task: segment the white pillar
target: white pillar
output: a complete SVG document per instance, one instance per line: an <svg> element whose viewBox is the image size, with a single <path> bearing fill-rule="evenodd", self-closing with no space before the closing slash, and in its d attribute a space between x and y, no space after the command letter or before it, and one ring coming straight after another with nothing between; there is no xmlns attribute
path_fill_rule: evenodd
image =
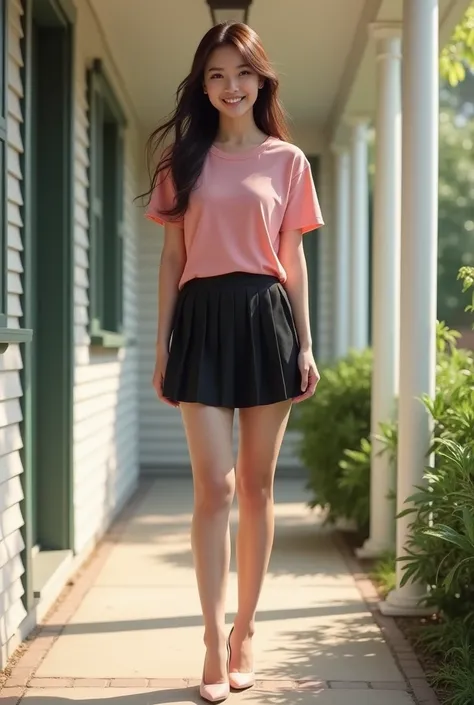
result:
<svg viewBox="0 0 474 705"><path fill-rule="evenodd" d="M377 76L376 138L374 200L373 253L372 321L373 370L372 375L371 422L372 455L371 468L370 537L358 553L359 557L375 557L394 545L395 535L395 502L386 498L395 488L395 473L387 453L380 455L384 445L376 439L380 431L380 423L394 418L395 400L398 394L399 356L400 235L401 199L401 27L381 24L371 27L376 42Z"/></svg>
<svg viewBox="0 0 474 705"><path fill-rule="evenodd" d="M350 256L350 164L348 148L340 145L333 145L332 149L335 156L335 300L334 323L334 352L336 358L344 357L349 349L349 309L350 303L349 282L350 270L349 266Z"/></svg>
<svg viewBox="0 0 474 705"><path fill-rule="evenodd" d="M402 147L402 199L400 372L397 510L407 507L405 500L414 491L414 486L421 484L432 432L432 425L429 415L419 400L422 395L434 396L435 387L437 238L438 142L438 12L438 0L404 0L403 12ZM425 592L425 585L409 583L401 589L402 566L397 563L397 587L380 606L384 614L418 614L426 611L418 607L418 601ZM411 516L397 520L397 556L404 555Z"/></svg>
<svg viewBox="0 0 474 705"><path fill-rule="evenodd" d="M357 350L361 350L368 346L369 269L368 224L368 166L367 121L366 117L349 117L348 122L352 131L351 137L350 212L351 227L350 232L351 243L350 254L350 347Z"/></svg>

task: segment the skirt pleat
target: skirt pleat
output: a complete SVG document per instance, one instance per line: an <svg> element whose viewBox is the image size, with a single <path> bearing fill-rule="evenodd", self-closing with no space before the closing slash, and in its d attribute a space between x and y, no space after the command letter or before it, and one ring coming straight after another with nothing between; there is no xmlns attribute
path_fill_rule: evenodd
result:
<svg viewBox="0 0 474 705"><path fill-rule="evenodd" d="M234 273L226 275L194 279L188 282L179 293L174 316L168 364L165 375L163 391L167 398L176 402L195 402L211 406L242 408L269 404L293 398L299 394L301 377L298 368L298 340L290 303L282 284L273 276L242 273Z"/></svg>

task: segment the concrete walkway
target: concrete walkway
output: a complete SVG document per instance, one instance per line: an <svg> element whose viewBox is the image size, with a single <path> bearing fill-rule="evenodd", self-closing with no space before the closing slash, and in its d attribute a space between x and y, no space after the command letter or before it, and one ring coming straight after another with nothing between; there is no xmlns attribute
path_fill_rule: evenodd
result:
<svg viewBox="0 0 474 705"><path fill-rule="evenodd" d="M134 504L130 516L115 531L115 541L95 566L88 567L31 647L13 675L37 662L23 697L31 705L62 705L62 701L86 701L90 705L107 698L114 705L188 704L201 702L196 691L203 663L202 623L189 543L189 529L192 500L190 480L158 480L152 483ZM276 485L277 531L271 565L262 595L255 642L256 667L259 683L244 694L232 694L228 702L280 705L314 703L321 705L409 705L415 701L343 558L330 537L318 523L318 517L304 506L307 495L301 483L281 479ZM228 599L228 625L232 624L237 594L236 572L233 564Z"/></svg>

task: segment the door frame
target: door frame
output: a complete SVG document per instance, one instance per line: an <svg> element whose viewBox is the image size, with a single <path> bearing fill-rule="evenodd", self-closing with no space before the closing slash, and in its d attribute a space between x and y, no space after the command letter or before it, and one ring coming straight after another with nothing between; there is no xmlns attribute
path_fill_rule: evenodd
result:
<svg viewBox="0 0 474 705"><path fill-rule="evenodd" d="M53 535L58 548L74 550L73 470L73 393L74 371L74 83L74 33L75 11L70 0L22 0L24 13L22 19L23 28L22 53L24 64L22 75L24 94L21 102L23 121L22 135L24 148L21 160L23 199L23 289L22 302L24 327L35 327L36 261L32 214L33 178L33 99L32 43L33 21L52 27L61 28L64 33L62 70L64 123L63 152L57 156L61 161L60 167L64 176L61 195L56 195L56 204L64 206L51 222L51 241L60 244L57 293L61 296L56 308L51 311L52 322L48 332L48 343L52 358L49 368L48 408L53 409L55 434L48 451L51 492L48 499L61 509L57 512L45 513L44 519L49 534ZM37 426L36 401L38 382L36 371L38 330L32 342L24 346L22 381L23 394L22 451L24 499L21 508L24 521L23 531L24 549L22 555L25 572L23 578L26 610L31 610L35 603L32 568L34 506L37 499L33 496L33 481L36 459L35 439Z"/></svg>

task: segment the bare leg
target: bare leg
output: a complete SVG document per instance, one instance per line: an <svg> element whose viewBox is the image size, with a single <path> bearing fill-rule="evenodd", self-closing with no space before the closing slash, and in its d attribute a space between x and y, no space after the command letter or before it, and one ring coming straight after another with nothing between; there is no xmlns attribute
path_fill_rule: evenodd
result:
<svg viewBox="0 0 474 705"><path fill-rule="evenodd" d="M204 674L204 683L218 683L227 682L225 616L225 601L230 559L229 515L235 489L235 477L233 465L232 438L233 410L209 407L198 404L180 404L192 464L194 491L194 510L192 524L192 547L196 574L205 627L204 640L207 647Z"/></svg>
<svg viewBox="0 0 474 705"><path fill-rule="evenodd" d="M276 464L291 409L291 401L240 410L240 443L237 466L237 491L239 506L239 526L237 538L238 594L239 605L231 640L232 654L231 671L249 672L253 670L251 641L255 628L255 614L264 578L268 567L274 536L273 486Z"/></svg>

